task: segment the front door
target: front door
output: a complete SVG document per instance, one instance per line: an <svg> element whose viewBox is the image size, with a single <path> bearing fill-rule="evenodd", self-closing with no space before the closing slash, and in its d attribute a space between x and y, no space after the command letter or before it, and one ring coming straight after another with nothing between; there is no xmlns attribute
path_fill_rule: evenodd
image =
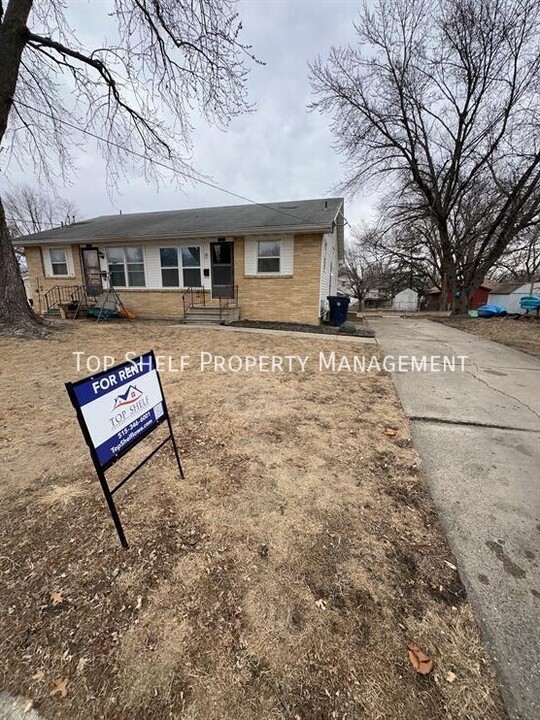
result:
<svg viewBox="0 0 540 720"><path fill-rule="evenodd" d="M234 298L234 255L233 242L222 241L211 243L211 264L212 296L215 298Z"/></svg>
<svg viewBox="0 0 540 720"><path fill-rule="evenodd" d="M99 256L99 250L96 248L81 248L83 278L86 291L89 296L98 296L103 290L102 279Z"/></svg>

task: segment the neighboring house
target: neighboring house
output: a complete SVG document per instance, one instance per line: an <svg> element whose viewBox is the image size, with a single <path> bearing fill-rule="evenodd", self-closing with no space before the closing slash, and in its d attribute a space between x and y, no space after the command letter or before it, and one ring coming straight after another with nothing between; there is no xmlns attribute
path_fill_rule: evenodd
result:
<svg viewBox="0 0 540 720"><path fill-rule="evenodd" d="M520 306L520 302L521 298L531 295L540 295L540 281L529 281L525 283L522 281L513 282L499 283L493 286L488 299L489 304L503 306L508 313L524 313Z"/></svg>
<svg viewBox="0 0 540 720"><path fill-rule="evenodd" d="M436 311L440 309L448 310L452 309L453 302L451 292L448 292L444 309L440 307L440 296L441 292L438 287L433 287L426 290L425 295L426 302L425 305L425 310L432 311ZM477 309L488 302L488 297L493 285L491 282L485 281L471 296L468 308L472 310Z"/></svg>
<svg viewBox="0 0 540 720"><path fill-rule="evenodd" d="M418 308L418 294L414 289L407 288L396 294L392 303L392 309L399 311L410 312L415 312Z"/></svg>
<svg viewBox="0 0 540 720"><path fill-rule="evenodd" d="M108 287L109 277L126 307L140 317L180 319L197 305L200 312L203 300L209 314L218 304L238 307L240 317L254 320L287 321L317 323L327 307L326 295L336 294L339 261L343 255L343 198L331 198L293 202L103 216L19 238L16 244L24 246L36 311L43 313L69 296L77 297L82 289L95 296Z"/></svg>

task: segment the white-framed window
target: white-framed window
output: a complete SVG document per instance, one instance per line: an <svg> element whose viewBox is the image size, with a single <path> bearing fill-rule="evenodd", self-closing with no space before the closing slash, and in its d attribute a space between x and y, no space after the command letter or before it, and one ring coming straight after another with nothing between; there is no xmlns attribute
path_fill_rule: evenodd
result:
<svg viewBox="0 0 540 720"><path fill-rule="evenodd" d="M51 269L51 274L54 276L69 276L67 249L65 248L49 248L49 254Z"/></svg>
<svg viewBox="0 0 540 720"><path fill-rule="evenodd" d="M259 240L257 247L257 273L262 274L270 274L274 273L279 274L281 271L281 240Z"/></svg>
<svg viewBox="0 0 540 720"><path fill-rule="evenodd" d="M183 246L178 248L174 247L160 248L160 256L162 287L201 287L201 250L199 246Z"/></svg>
<svg viewBox="0 0 540 720"><path fill-rule="evenodd" d="M120 247L106 248L106 255L108 270L111 282L114 287L146 287L143 249L140 245L139 247Z"/></svg>

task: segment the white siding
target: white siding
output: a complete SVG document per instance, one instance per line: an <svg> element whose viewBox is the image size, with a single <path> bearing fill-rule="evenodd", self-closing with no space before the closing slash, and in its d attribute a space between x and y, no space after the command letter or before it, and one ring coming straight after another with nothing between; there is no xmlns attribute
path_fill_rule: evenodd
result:
<svg viewBox="0 0 540 720"><path fill-rule="evenodd" d="M172 247L179 248L183 246L196 247L200 247L201 267L201 282L203 287L210 289L211 285L210 272L208 277L204 277L204 268L210 269L210 246L208 241L202 241L198 239L193 240L179 241L170 241L156 242L152 244L143 245L143 253L145 269L145 288L133 288L138 290L151 289L162 289L167 291L176 292L183 288L173 287L162 288L162 282L160 252L160 248ZM136 243L123 242L119 242L110 245L110 247L127 247L134 246ZM107 271L107 263L106 258L101 258L101 269ZM101 246L100 250L105 256L106 246ZM180 282L182 282L182 273L180 267Z"/></svg>
<svg viewBox="0 0 540 720"><path fill-rule="evenodd" d="M521 298L531 295L540 295L540 282L535 282L533 286L533 291L531 294L531 283L529 282L518 288L513 292L509 294L504 294L490 293L488 297L488 304L503 306L508 313L522 313L525 311L520 308L520 302Z"/></svg>
<svg viewBox="0 0 540 720"><path fill-rule="evenodd" d="M405 289L395 295L392 306L394 310L409 312L415 312L418 308L418 293L412 289Z"/></svg>
<svg viewBox="0 0 540 720"><path fill-rule="evenodd" d="M43 258L44 272L46 277L75 277L72 249L72 246L61 246L55 245L50 248L48 247L44 247L42 253ZM50 253L50 249L54 249L56 248L66 250L66 258L68 271L68 275L53 275Z"/></svg>
<svg viewBox="0 0 540 720"><path fill-rule="evenodd" d="M291 235L268 235L254 236L245 236L244 250L245 268L245 276L256 275L262 277L266 275L274 277L276 276L293 275L294 269L294 237ZM277 240L281 241L281 254L280 273L271 273L265 274L257 272L257 264L258 242L261 240Z"/></svg>
<svg viewBox="0 0 540 720"><path fill-rule="evenodd" d="M321 316L328 307L327 295L336 295L337 291L338 269L338 256L337 229L333 233L323 235L321 251L320 297L320 310Z"/></svg>

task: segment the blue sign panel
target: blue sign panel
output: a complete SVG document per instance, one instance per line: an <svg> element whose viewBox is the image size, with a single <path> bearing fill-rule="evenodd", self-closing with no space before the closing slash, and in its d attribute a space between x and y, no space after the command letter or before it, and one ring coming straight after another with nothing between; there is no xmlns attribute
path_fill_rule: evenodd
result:
<svg viewBox="0 0 540 720"><path fill-rule="evenodd" d="M167 418L166 411L161 385L157 371L154 353L150 352L113 367L108 370L69 385L68 389L73 403L77 410L83 431L93 453L94 460L100 468L106 469Z"/></svg>

